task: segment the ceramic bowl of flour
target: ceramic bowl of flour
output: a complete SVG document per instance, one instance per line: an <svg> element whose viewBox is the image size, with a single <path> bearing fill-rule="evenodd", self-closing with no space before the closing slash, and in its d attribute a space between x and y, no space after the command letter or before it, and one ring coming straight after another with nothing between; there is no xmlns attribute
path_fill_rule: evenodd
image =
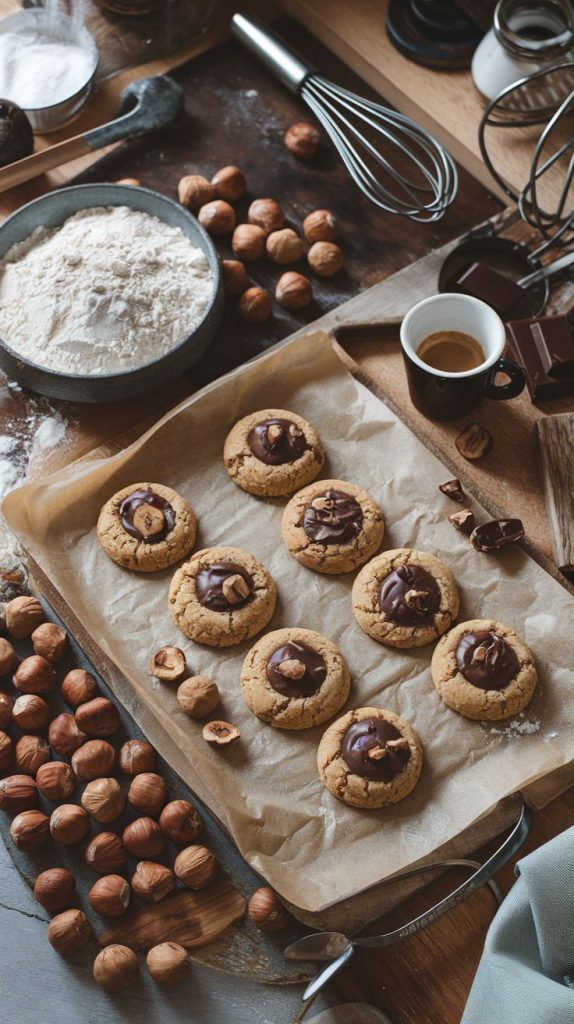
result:
<svg viewBox="0 0 574 1024"><path fill-rule="evenodd" d="M38 198L17 211L0 226L0 369L24 387L56 399L93 403L126 400L144 395L182 376L208 348L222 319L224 300L220 263L212 240L186 208L162 195L147 189L111 184L90 184L64 188Z"/></svg>

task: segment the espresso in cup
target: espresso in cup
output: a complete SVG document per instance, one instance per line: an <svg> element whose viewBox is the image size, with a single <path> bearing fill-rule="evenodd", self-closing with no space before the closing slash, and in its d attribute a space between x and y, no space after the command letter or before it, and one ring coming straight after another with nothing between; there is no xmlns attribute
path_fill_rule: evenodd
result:
<svg viewBox="0 0 574 1024"><path fill-rule="evenodd" d="M444 372L455 373L473 370L485 362L486 356L480 344L476 338L465 332L453 330L435 331L423 339L416 351L419 358L432 368Z"/></svg>

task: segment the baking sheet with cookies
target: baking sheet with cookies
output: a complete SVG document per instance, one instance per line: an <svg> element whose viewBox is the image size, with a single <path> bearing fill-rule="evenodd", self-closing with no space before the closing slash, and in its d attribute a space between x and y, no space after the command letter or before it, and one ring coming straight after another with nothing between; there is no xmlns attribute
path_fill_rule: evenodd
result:
<svg viewBox="0 0 574 1024"><path fill-rule="evenodd" d="M287 900L304 910L318 911L363 890L424 857L490 811L500 799L574 759L574 725L571 714L571 639L574 628L574 598L517 546L489 555L479 553L446 520L453 506L437 489L451 475L398 418L345 369L327 336L317 333L288 341L189 398L129 448L108 459L74 465L12 493L3 504L8 523L104 653L112 659L151 710L161 728L149 737L169 761L171 743L186 755L186 782L223 818L243 855ZM389 708L411 722L424 744L425 760L419 785L404 802L374 812L342 805L323 787L316 770L316 749L324 727L298 732L273 729L257 720L245 706L239 687L241 665L251 642L221 650L195 645L180 635L169 614L167 596L173 569L145 575L123 570L106 557L94 531L100 507L115 490L145 479L174 487L192 504L200 520L196 548L222 544L244 547L264 562L277 583L278 603L268 629L299 625L319 631L338 644L351 670L351 695L344 709L369 705ZM286 499L258 499L239 490L227 476L221 458L224 438L237 417L264 407L290 408L311 420L322 435L328 458L321 476L353 481L368 490L383 509L387 527L382 549L409 545L438 556L453 570L461 592L460 620L480 617L497 618L515 628L533 649L541 679L527 712L514 725L470 722L447 708L437 696L430 675L431 646L410 650L386 649L364 634L354 619L350 602L354 574L333 577L314 573L293 560L281 541L280 522ZM165 643L184 647L191 671L215 677L224 697L217 715L240 727L241 741L222 749L209 747L201 737L202 723L190 721L177 706L174 686L159 683L147 673L151 653ZM491 518L475 501L471 502L478 520ZM521 510L528 530L528 510Z"/></svg>

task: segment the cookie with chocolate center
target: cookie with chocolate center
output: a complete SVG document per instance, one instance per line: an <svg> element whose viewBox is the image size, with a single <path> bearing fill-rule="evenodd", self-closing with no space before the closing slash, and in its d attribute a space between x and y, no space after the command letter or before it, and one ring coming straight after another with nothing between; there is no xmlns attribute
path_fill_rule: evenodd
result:
<svg viewBox="0 0 574 1024"><path fill-rule="evenodd" d="M322 442L315 428L306 420L295 413L279 409L267 409L249 414L237 422L225 440L223 457L225 468L234 482L245 491L260 496L280 496L292 493L315 478L323 466L325 458Z"/></svg>
<svg viewBox="0 0 574 1024"><path fill-rule="evenodd" d="M111 497L102 508L97 522L97 537L107 555L122 567L142 572L151 572L163 569L181 560L192 550L196 535L196 517L190 505L173 489L157 483L138 483L122 489Z"/></svg>

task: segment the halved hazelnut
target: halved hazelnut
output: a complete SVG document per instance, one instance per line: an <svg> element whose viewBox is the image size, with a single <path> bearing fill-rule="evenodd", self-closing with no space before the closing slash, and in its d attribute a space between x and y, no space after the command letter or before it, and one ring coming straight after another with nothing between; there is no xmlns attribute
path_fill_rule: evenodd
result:
<svg viewBox="0 0 574 1024"><path fill-rule="evenodd" d="M213 721L203 727L203 738L209 743L213 745L227 745L237 740L240 736L240 732L238 728L231 724L223 721Z"/></svg>
<svg viewBox="0 0 574 1024"><path fill-rule="evenodd" d="M171 682L176 681L182 677L186 670L186 661L185 656L182 650L175 646L164 646L153 654L150 663L150 673L162 681Z"/></svg>

